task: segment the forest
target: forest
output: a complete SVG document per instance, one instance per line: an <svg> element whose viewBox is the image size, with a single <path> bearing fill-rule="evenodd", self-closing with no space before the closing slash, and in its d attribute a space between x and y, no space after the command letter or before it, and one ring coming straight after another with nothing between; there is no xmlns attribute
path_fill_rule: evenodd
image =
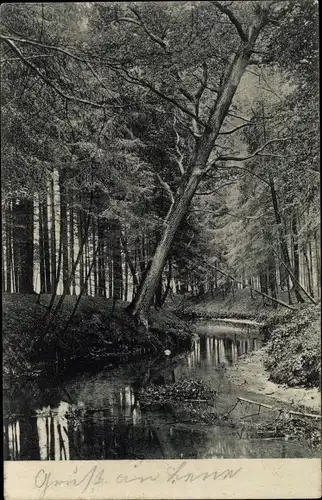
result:
<svg viewBox="0 0 322 500"><path fill-rule="evenodd" d="M296 335L296 349L308 337L308 364L302 360L301 375L295 373L289 385L319 385L319 341L315 339L321 291L319 179L318 9L315 0L260 1L8 3L1 6L2 134L2 286L4 309L6 374L13 377L20 370L36 375L34 362L55 363L56 374L78 350L88 350L97 364L109 342L115 351L152 352L174 349L176 342L187 347L188 329L175 313L183 309L192 317L211 315L267 321L268 330L286 318ZM280 349L271 344L267 368L274 371ZM82 304L90 304L90 318L83 313ZM288 366L284 375L276 375L276 380L284 383ZM103 335L115 335L108 343ZM283 364L290 351L283 351ZM236 308L227 310L227 302Z"/></svg>

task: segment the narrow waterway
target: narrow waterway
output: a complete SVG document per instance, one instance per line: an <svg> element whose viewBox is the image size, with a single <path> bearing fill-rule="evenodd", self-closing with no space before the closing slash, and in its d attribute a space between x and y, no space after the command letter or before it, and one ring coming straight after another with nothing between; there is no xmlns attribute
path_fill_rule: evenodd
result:
<svg viewBox="0 0 322 500"><path fill-rule="evenodd" d="M146 360L116 370L82 375L54 386L45 380L40 388L31 384L10 396L10 401L5 402L11 416L4 415L4 452L6 460L84 460L188 458L297 458L315 456L305 443L289 440L251 437L244 429L192 423L184 419L180 420L166 407L153 410L141 407L136 394L143 380L161 384L174 382L183 378L196 378L209 382L218 394L215 404L216 411L223 412L234 406L237 397L250 397L254 400L258 395L231 385L227 376L229 369L239 358L262 346L262 341L255 327L212 322L197 325L198 336L191 352L184 355ZM239 404L235 410L237 416L246 419L254 410Z"/></svg>

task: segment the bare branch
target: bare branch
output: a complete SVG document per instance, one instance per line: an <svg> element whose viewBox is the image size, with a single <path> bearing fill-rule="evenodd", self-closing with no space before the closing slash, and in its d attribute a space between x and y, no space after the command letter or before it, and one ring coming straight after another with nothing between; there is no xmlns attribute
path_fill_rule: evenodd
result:
<svg viewBox="0 0 322 500"><path fill-rule="evenodd" d="M219 135L227 135L232 134L241 129L245 127L250 125L252 123L248 122L250 123L245 123L230 130L219 132L218 136Z"/></svg>
<svg viewBox="0 0 322 500"><path fill-rule="evenodd" d="M242 27L242 25L231 10L227 7L220 3L219 1L213 0L213 4L217 7L218 10L226 15L235 27L242 41L246 42L247 40L248 42L248 38Z"/></svg>
<svg viewBox="0 0 322 500"><path fill-rule="evenodd" d="M176 135L176 142L175 149L178 156L177 161L181 175L183 175L185 171L184 172L183 161L184 156L183 154L180 150L179 146L180 144L180 137L176 128L176 118L174 115L174 118L173 129Z"/></svg>
<svg viewBox="0 0 322 500"><path fill-rule="evenodd" d="M134 83L150 90L164 100L168 101L179 109L184 113L188 115L194 119L198 123L204 127L206 127L206 123L205 123L192 111L185 106L180 103L175 99L165 94L159 90L149 82L140 78L134 76L129 73L123 66L118 69L112 68L115 72L116 71L124 72L128 79L127 81L130 83Z"/></svg>
<svg viewBox="0 0 322 500"><path fill-rule="evenodd" d="M80 103L103 109L106 108L106 105L85 99L79 98L66 94L55 84L50 80L32 63L27 59L25 57L20 50L11 39L5 39L5 41L13 50L25 64L31 68L39 77L59 95L64 99L69 100ZM114 108L118 108L121 106L109 106Z"/></svg>
<svg viewBox="0 0 322 500"><path fill-rule="evenodd" d="M240 167L236 165L228 166L218 166L217 164L216 169L220 170L221 169L237 169L248 173L253 176L257 178L268 185L270 185L269 181L250 170L244 167Z"/></svg>
<svg viewBox="0 0 322 500"><path fill-rule="evenodd" d="M244 121L249 122L251 121L251 119L243 117L244 116L237 115L229 111L228 114L228 116L232 116L232 117L240 119Z"/></svg>
<svg viewBox="0 0 322 500"><path fill-rule="evenodd" d="M10 40L14 42L17 42L34 46L51 50L67 55L72 58L81 62L86 62L84 59L74 54L73 54L67 50L60 47L49 45L32 40L24 38L20 38L15 36L8 35L4 35L0 34L0 39L6 41Z"/></svg>
<svg viewBox="0 0 322 500"><path fill-rule="evenodd" d="M215 162L222 161L245 161L259 155L268 145L277 142L283 142L293 139L290 137L286 138L278 138L272 139L268 141L259 148L256 150L251 154L247 156L240 157L230 156L219 156L215 161ZM269 154L267 155L271 156L273 155Z"/></svg>
<svg viewBox="0 0 322 500"><path fill-rule="evenodd" d="M168 48L168 44L158 36L151 32L144 22L141 15L140 14L134 7L130 7L130 9L133 13L139 20L140 21L140 25L148 36L155 42L165 50L169 49Z"/></svg>
<svg viewBox="0 0 322 500"><path fill-rule="evenodd" d="M201 84L198 90L195 95L196 102L199 104L200 98L201 98L204 91L207 87L208 79L208 67L206 62L204 62L203 65L203 76L201 80Z"/></svg>
<svg viewBox="0 0 322 500"><path fill-rule="evenodd" d="M66 55L71 58L86 65L96 79L100 84L111 96L111 92L102 81L90 63L85 59L74 54L67 50L60 47L44 44L33 40L25 39L20 38L11 36L0 35L0 39L1 39L7 42L10 40L16 42L29 45L38 47L54 51ZM33 56L23 56L27 59L32 58L30 57L36 58L40 55L35 55ZM49 54L47 57L51 57ZM20 60L22 58L19 56Z"/></svg>
<svg viewBox="0 0 322 500"><path fill-rule="evenodd" d="M162 180L162 179L158 173L156 173L157 180L158 180L162 188L166 189L164 190L168 193L172 206L174 203L174 196L172 191L168 183Z"/></svg>
<svg viewBox="0 0 322 500"><path fill-rule="evenodd" d="M220 191L220 189L233 184L237 181L236 180L232 180L232 181L224 183L221 185L217 186L217 188L210 191L200 192L196 192L195 195L201 196L213 194L214 193Z"/></svg>

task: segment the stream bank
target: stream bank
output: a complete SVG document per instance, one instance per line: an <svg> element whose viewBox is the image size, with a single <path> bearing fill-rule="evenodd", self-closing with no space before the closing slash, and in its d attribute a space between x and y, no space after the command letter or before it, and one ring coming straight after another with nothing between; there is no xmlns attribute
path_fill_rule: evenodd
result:
<svg viewBox="0 0 322 500"><path fill-rule="evenodd" d="M320 305L305 304L299 305L295 312L282 307L274 308L272 304L265 303L261 297L250 296L249 290L236 290L234 295L230 294L224 298L217 293L216 299L208 295L186 299L177 299L177 307L183 318L197 320L219 320L238 324L239 321L258 325L267 347L261 358L261 369L271 382L289 387L314 388L318 390L321 386L321 312Z"/></svg>
<svg viewBox="0 0 322 500"><path fill-rule="evenodd" d="M173 312L151 308L149 318L150 328L148 333L125 313L126 302L118 301L114 305L112 300L98 297L83 296L73 319L69 321L77 299L77 296L67 296L60 311L40 343L34 342L45 332L42 318L50 299L50 295L42 294L39 301L37 295L3 294L3 370L6 386L10 385L11 379L24 378L35 378L43 376L65 376L92 369L96 370L106 366L112 368L117 365L127 363L140 357L163 352L167 349L180 352L188 349L192 346L193 329Z"/></svg>
<svg viewBox="0 0 322 500"><path fill-rule="evenodd" d="M208 323L195 325L195 336L192 348L180 354L172 353L168 356L150 356L110 369L106 367L95 373L84 373L65 378L59 381L42 378L31 381L21 389L10 395L5 394L5 453L8 460L60 460L145 459L241 458L305 458L319 456L317 421L302 426L292 418L287 420L288 404L283 404L282 418L264 406L268 397L257 394L250 389L236 385L229 377L230 371L243 355L249 355L262 347L262 337L257 328ZM247 404L247 400L257 401L260 405L256 410Z"/></svg>
<svg viewBox="0 0 322 500"><path fill-rule="evenodd" d="M229 378L236 386L246 388L263 396L273 406L278 406L280 402L286 403L292 406L294 410L319 412L321 407L321 394L318 388L290 387L285 384L281 385L269 380L269 375L264 366L264 360L267 354L267 347L265 346L260 349L240 358L238 362L232 367L228 374Z"/></svg>

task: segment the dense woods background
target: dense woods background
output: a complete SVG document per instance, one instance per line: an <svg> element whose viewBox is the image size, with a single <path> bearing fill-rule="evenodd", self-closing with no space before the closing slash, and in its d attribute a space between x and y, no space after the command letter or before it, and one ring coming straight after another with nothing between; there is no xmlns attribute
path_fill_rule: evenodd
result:
<svg viewBox="0 0 322 500"><path fill-rule="evenodd" d="M13 293L46 293L55 295L91 295L127 301L141 297L135 313L153 304L159 308L172 293L225 294L245 285L291 304L320 299L319 157L318 142L318 47L317 2L305 0L298 2L244 2L20 3L1 6L2 128L2 291Z"/></svg>

